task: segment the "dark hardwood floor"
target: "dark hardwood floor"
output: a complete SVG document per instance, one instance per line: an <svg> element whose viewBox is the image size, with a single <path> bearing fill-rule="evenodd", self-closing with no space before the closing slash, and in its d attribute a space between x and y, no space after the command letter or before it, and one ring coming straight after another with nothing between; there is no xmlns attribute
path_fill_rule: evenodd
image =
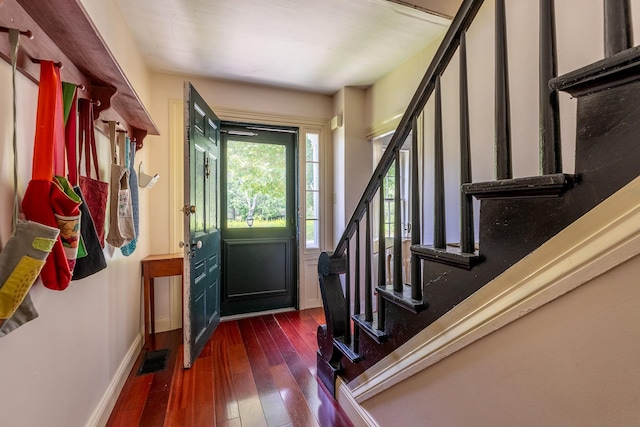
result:
<svg viewBox="0 0 640 427"><path fill-rule="evenodd" d="M325 323L322 309L311 309L222 322L190 370L182 369L182 330L155 334L151 350L169 348L169 359L165 370L154 373L136 375L142 361L144 350L129 376L106 426L158 426L201 427L214 426L223 427L294 426L348 427L353 425L316 377L316 330L318 325Z"/></svg>

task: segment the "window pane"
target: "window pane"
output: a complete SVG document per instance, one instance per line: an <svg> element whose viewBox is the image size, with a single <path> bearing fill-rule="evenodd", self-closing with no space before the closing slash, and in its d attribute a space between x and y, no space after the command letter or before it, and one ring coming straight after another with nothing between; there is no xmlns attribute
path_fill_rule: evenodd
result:
<svg viewBox="0 0 640 427"><path fill-rule="evenodd" d="M305 220L306 248L319 248L319 239L320 185L319 144L319 133L306 133L306 150L305 179L306 201Z"/></svg>
<svg viewBox="0 0 640 427"><path fill-rule="evenodd" d="M306 222L306 248L319 248L319 221L315 220L308 219Z"/></svg>
<svg viewBox="0 0 640 427"><path fill-rule="evenodd" d="M218 175L217 171L218 165L218 161L216 157L209 155L208 171L209 189L209 203L206 205L209 206L209 218L207 227L210 231L214 228L218 228L218 220L217 209L218 205L217 194L217 184Z"/></svg>
<svg viewBox="0 0 640 427"><path fill-rule="evenodd" d="M205 217L204 215L205 211L204 207L207 206L205 202L205 188L206 182L205 167L206 163L205 150L197 144L195 146L195 166L196 170L195 187L195 199L196 213L194 214L195 218L195 232L201 232L205 230Z"/></svg>
<svg viewBox="0 0 640 427"><path fill-rule="evenodd" d="M227 227L232 228L263 227L286 227L286 147L282 145L229 140L227 144L227 194L228 200Z"/></svg>
<svg viewBox="0 0 640 427"><path fill-rule="evenodd" d="M307 192L306 199L307 199L306 204L306 218L311 219L319 219L319 192Z"/></svg>
<svg viewBox="0 0 640 427"><path fill-rule="evenodd" d="M307 166L306 175L306 189L310 190L319 191L319 163L307 163L306 168Z"/></svg>
<svg viewBox="0 0 640 427"><path fill-rule="evenodd" d="M306 161L319 162L319 155L318 151L319 143L319 134L307 133L306 144Z"/></svg>

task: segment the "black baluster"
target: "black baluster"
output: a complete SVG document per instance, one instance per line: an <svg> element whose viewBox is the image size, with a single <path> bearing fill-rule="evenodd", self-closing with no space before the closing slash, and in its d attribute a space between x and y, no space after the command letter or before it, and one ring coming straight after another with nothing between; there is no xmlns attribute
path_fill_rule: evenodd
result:
<svg viewBox="0 0 640 427"><path fill-rule="evenodd" d="M394 236L393 259L393 281L394 291L399 292L403 292L402 263L402 227L401 204L401 176L400 153L399 148L395 153L395 177L394 181L395 185L394 192Z"/></svg>
<svg viewBox="0 0 640 427"><path fill-rule="evenodd" d="M412 145L411 182L411 199L412 203L411 210L411 245L421 244L421 228L420 205L419 165L418 152L418 135L417 116L412 119ZM411 292L413 300L422 300L421 270L421 261L417 255L411 254Z"/></svg>
<svg viewBox="0 0 640 427"><path fill-rule="evenodd" d="M555 29L555 21L554 0L540 0L539 57L539 111L540 165L541 174L553 174L562 172L562 161L560 127L558 92L549 87L549 80L557 76L557 59Z"/></svg>
<svg viewBox="0 0 640 427"><path fill-rule="evenodd" d="M355 275L354 301L354 305L353 314L360 314L360 291L361 283L360 260L361 253L360 248L360 222L358 222L356 229L356 239L358 243L356 247Z"/></svg>
<svg viewBox="0 0 640 427"><path fill-rule="evenodd" d="M373 290L372 290L371 267L371 262L372 244L371 240L370 213L370 203L366 201L365 205L366 225L365 230L366 234L365 239L365 321L372 322L373 318L372 296Z"/></svg>
<svg viewBox="0 0 640 427"><path fill-rule="evenodd" d="M345 313L345 322L344 343L349 346L351 342L351 322L350 313L351 281L350 264L351 266L350 245L350 241L347 241L346 251L346 255L347 263L345 277L345 304L346 308ZM356 253L358 250L359 242L356 242ZM357 259L356 264L357 266Z"/></svg>
<svg viewBox="0 0 640 427"><path fill-rule="evenodd" d="M604 0L604 17L605 39L605 57L609 57L629 48L633 47L633 33L631 19L630 3L629 0Z"/></svg>
<svg viewBox="0 0 640 427"><path fill-rule="evenodd" d="M460 170L461 184L472 183L472 173L470 145L469 113L468 90L467 64L466 43L466 32L461 33L459 56L460 54L460 153L460 159L461 163ZM475 253L475 244L472 196L461 192L461 220L460 235L461 252L466 253Z"/></svg>
<svg viewBox="0 0 640 427"><path fill-rule="evenodd" d="M379 216L379 230L378 253L378 286L382 287L386 287L386 269L385 265L386 251L385 214L385 206L384 195L385 189L383 175L380 179L380 184L379 193L380 197Z"/></svg>
<svg viewBox="0 0 640 427"><path fill-rule="evenodd" d="M435 121L434 125L435 129L434 136L434 188L434 247L440 249L446 249L446 234L445 199L444 176L444 166L442 116L441 83L439 75L436 79L435 98Z"/></svg>
<svg viewBox="0 0 640 427"><path fill-rule="evenodd" d="M507 43L505 11L505 5L504 0L496 0L496 24L495 36L496 40L495 65L495 127L496 173L496 179L512 179L511 151L510 110L508 78Z"/></svg>

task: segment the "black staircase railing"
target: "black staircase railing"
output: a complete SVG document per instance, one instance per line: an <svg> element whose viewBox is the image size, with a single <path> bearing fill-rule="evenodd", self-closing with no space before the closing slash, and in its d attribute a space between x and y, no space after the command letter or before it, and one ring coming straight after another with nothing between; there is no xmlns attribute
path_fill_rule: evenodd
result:
<svg viewBox="0 0 640 427"><path fill-rule="evenodd" d="M331 339L342 354L353 362L361 360L361 328L376 342L383 343L392 331L387 331L387 323L385 305L391 302L416 313L427 308L429 301L423 301L425 294L421 260L432 260L469 269L479 262L480 257L476 248L472 196L478 194L477 186L485 184L483 191L493 194L511 194L518 185L527 187L538 186L531 194L557 195L572 179L562 174L562 158L558 92L548 84L557 74L554 0L540 0L539 45L539 116L540 172L547 180L524 179L519 185L513 178L512 164L507 31L505 0L495 0L495 183L472 183L472 179L466 34L484 0L464 0L365 189L333 253L322 253L319 262L319 277L328 325L319 332L318 374L323 378L337 371L341 356L324 340ZM460 249L453 250L448 244L446 231L445 174L441 77L457 51L459 55L460 183ZM422 246L421 190L419 131L419 118L432 94L434 95L433 232L433 246ZM605 9L605 55L611 56L632 47L632 36L629 0L603 0ZM405 173L401 159L401 148L411 134L410 195L410 262L411 268L407 272L402 234L401 174ZM387 212L385 201L386 187L385 177L395 163L394 206ZM374 310L373 265L374 245L377 251L376 310ZM372 216L376 200L378 205L377 246L373 240ZM361 223L364 218L364 253L361 249ZM392 264L387 263L388 244L392 240L391 251ZM361 281L361 258L364 254L364 277ZM393 230L393 238L387 238L387 226ZM329 325L330 319L338 319L335 325ZM344 274L344 283L335 277ZM364 314L359 304L364 298ZM332 297L342 300L333 305ZM393 217L392 225L384 216ZM410 292L406 290L405 279L410 286ZM351 321L355 322L352 337ZM355 243L355 252L349 249Z"/></svg>

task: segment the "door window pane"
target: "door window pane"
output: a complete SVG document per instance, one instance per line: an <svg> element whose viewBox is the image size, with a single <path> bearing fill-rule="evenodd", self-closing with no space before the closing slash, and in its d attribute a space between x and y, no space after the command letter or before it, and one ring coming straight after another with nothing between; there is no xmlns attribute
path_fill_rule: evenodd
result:
<svg viewBox="0 0 640 427"><path fill-rule="evenodd" d="M205 150L197 144L195 146L195 166L196 170L195 185L195 201L196 211L194 215L195 217L195 232L203 232L205 229L205 218L204 214L206 206L205 200L205 196L206 174L205 176L206 161Z"/></svg>
<svg viewBox="0 0 640 427"><path fill-rule="evenodd" d="M229 139L227 143L227 228L270 227L286 227L286 196L287 192L286 183L286 146L255 142L237 141Z"/></svg>

